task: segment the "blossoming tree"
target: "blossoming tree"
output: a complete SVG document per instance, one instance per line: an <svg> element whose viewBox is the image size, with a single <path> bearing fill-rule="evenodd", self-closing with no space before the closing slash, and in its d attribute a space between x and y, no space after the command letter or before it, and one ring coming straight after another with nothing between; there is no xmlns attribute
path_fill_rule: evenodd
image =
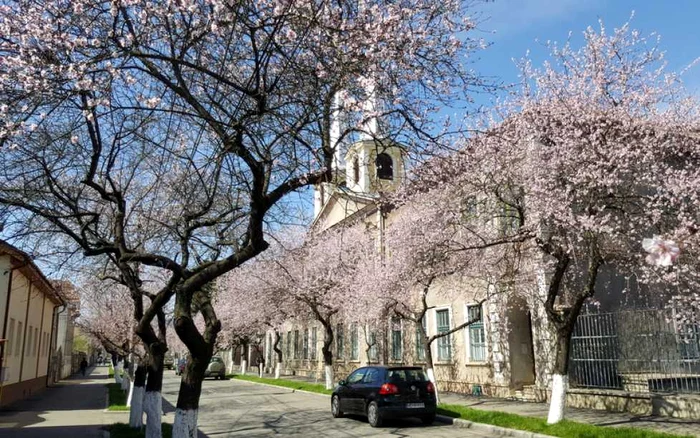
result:
<svg viewBox="0 0 700 438"><path fill-rule="evenodd" d="M474 25L467 15L467 2L412 0L400 3L384 0L326 2L285 0L230 2L219 0L160 2L150 0L48 1L11 0L0 5L0 120L0 140L6 165L0 183L0 200L7 232L31 241L39 234L20 232L28 228L65 238L51 240L63 253L105 258L115 266L136 301L148 295L148 306L136 305L136 332L161 370L166 347L151 324L165 304L175 296L174 327L191 354L178 395L174 437L194 436L203 373L214 348L220 324L210 300L196 298L206 284L267 249L263 224L269 215L284 214L285 196L304 186L330 180L332 164L339 141L361 130L366 120L384 116L384 132L405 144L410 153L438 145L441 139L433 124L439 103L462 101L468 91L481 82L462 64L481 42L470 37ZM143 291L138 265L167 271L169 279L157 293ZM341 110L347 114L348 126L340 131L331 129L333 114ZM194 324L193 301L200 301L205 327L201 333ZM383 104L374 106L362 105L370 99Z"/></svg>
<svg viewBox="0 0 700 438"><path fill-rule="evenodd" d="M554 355L551 404L548 421L554 424L563 418L566 393L570 340L577 319L585 303L593 299L600 288L598 280L604 270L617 275L635 275L643 282L651 283L656 275L641 256L641 241L658 230L680 230L697 229L698 203L692 192L698 181L698 104L683 92L678 76L663 72L663 57L654 40L645 39L627 25L609 32L602 25L598 31L590 28L583 33L585 44L578 50L568 43L562 46L551 45L551 57L540 70L527 61L522 64L523 88L501 112L507 116L496 127L466 144L465 177L481 181L484 193L510 192L504 199L520 218L520 228L531 235L529 250L532 269L537 273L535 293L553 330ZM651 257L669 263L675 256L671 250Z"/></svg>

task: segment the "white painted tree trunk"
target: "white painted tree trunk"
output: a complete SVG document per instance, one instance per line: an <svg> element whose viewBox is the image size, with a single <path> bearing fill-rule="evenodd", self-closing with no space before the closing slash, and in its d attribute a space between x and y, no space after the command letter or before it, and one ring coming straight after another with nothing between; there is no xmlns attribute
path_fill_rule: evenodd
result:
<svg viewBox="0 0 700 438"><path fill-rule="evenodd" d="M552 391L549 412L547 422L549 424L553 424L557 423L563 419L564 415L566 400L566 394L568 386L568 375L553 374L552 377Z"/></svg>
<svg viewBox="0 0 700 438"><path fill-rule="evenodd" d="M333 375L333 369L332 365L325 365L325 388L331 390L329 389L333 389L334 385L333 380L334 376Z"/></svg>
<svg viewBox="0 0 700 438"><path fill-rule="evenodd" d="M131 381L126 405L127 407L131 407L132 405L132 400L135 387L134 385L134 381Z"/></svg>
<svg viewBox="0 0 700 438"><path fill-rule="evenodd" d="M247 360L242 358L241 361L241 374L244 375L246 374L247 368Z"/></svg>
<svg viewBox="0 0 700 438"><path fill-rule="evenodd" d="M435 391L436 403L439 403L439 397L438 390L433 368L427 368L427 373L429 381L433 383L433 386Z"/></svg>
<svg viewBox="0 0 700 438"><path fill-rule="evenodd" d="M172 433L172 438L197 438L197 422L198 410L183 410L178 408L176 411L175 416Z"/></svg>
<svg viewBox="0 0 700 438"><path fill-rule="evenodd" d="M162 438L161 421L162 423L162 399L161 392L157 391L146 391L144 399L144 411L146 414L146 438Z"/></svg>
<svg viewBox="0 0 700 438"><path fill-rule="evenodd" d="M130 427L135 428L139 428L143 427L144 399L145 389L146 388L142 386L138 387L134 387L132 383L131 400L131 405L129 419L129 423Z"/></svg>
<svg viewBox="0 0 700 438"><path fill-rule="evenodd" d="M261 363L258 365L259 369L259 377L262 378L263 376L263 364Z"/></svg>
<svg viewBox="0 0 700 438"><path fill-rule="evenodd" d="M128 374L125 374L123 378L122 377L121 387L122 391L129 391L131 383Z"/></svg>
<svg viewBox="0 0 700 438"><path fill-rule="evenodd" d="M275 368L275 379L280 379L282 364L282 362L277 362Z"/></svg>

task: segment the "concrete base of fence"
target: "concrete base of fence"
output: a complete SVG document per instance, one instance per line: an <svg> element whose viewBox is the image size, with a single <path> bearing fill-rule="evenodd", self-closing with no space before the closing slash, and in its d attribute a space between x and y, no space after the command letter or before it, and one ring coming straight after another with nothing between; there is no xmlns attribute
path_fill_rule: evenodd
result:
<svg viewBox="0 0 700 438"><path fill-rule="evenodd" d="M568 390L567 399L567 406L579 408L606 410L612 412L628 412L636 415L645 416L653 415L689 419L700 419L700 396L687 394L672 394L667 395L643 393L630 393L622 391L608 390L578 389L573 388Z"/></svg>

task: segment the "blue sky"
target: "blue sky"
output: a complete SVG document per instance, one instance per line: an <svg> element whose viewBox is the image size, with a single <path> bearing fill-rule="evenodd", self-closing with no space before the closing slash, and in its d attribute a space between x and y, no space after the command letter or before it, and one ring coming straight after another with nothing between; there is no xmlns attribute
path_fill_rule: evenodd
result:
<svg viewBox="0 0 700 438"><path fill-rule="evenodd" d="M669 70L678 71L689 65L692 61L700 56L700 1L694 0L500 0L477 6L484 20L479 27L482 36L493 44L482 52L473 67L482 74L498 76L507 83L517 82L517 72L512 59L521 59L530 48L534 59L539 59L547 52L542 43L548 40L562 42L566 40L570 30L575 41L587 26L598 27L598 20L602 19L607 29L611 30L627 22L634 10L631 26L646 36L653 32L661 35L660 47L665 51ZM682 77L686 85L697 94L700 89L700 65L696 65Z"/></svg>

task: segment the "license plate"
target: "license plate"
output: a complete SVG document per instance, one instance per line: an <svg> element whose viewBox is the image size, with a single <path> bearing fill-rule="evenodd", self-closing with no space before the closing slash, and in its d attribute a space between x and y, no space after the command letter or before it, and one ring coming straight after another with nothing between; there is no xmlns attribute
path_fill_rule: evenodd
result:
<svg viewBox="0 0 700 438"><path fill-rule="evenodd" d="M419 408L423 408L425 407L424 403L407 403L406 408L410 409Z"/></svg>

